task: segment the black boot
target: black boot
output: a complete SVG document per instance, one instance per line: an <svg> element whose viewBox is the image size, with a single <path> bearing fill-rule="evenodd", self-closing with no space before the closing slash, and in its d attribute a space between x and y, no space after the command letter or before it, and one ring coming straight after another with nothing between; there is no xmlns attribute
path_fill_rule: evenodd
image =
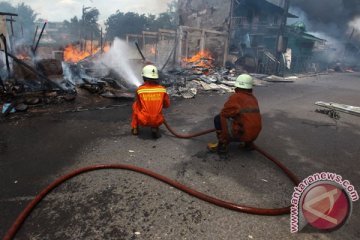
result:
<svg viewBox="0 0 360 240"><path fill-rule="evenodd" d="M153 139L157 139L160 138L159 128L157 126L156 128L152 127L151 129L152 137Z"/></svg>
<svg viewBox="0 0 360 240"><path fill-rule="evenodd" d="M140 133L139 132L138 128L132 128L131 131L132 135L136 136Z"/></svg>
<svg viewBox="0 0 360 240"><path fill-rule="evenodd" d="M245 142L244 149L247 151L254 151L255 150L255 146L254 146L253 142Z"/></svg>

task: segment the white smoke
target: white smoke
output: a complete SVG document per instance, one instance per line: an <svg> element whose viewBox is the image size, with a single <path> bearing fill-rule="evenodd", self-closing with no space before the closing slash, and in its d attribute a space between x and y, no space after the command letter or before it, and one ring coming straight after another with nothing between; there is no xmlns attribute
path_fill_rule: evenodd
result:
<svg viewBox="0 0 360 240"><path fill-rule="evenodd" d="M7 79L8 75L7 68L6 70L6 66L5 63L6 65L5 54L2 52L0 52L0 78L3 80Z"/></svg>
<svg viewBox="0 0 360 240"><path fill-rule="evenodd" d="M135 49L130 47L126 42L120 39L116 38L115 39L109 51L102 56L98 63L104 65L115 72L121 77L122 77L124 81L131 86L137 87L143 84L140 73L141 66L137 65L135 62L131 62L131 59L138 59L138 55Z"/></svg>
<svg viewBox="0 0 360 240"><path fill-rule="evenodd" d="M288 23L293 24L299 21L303 22L305 24L307 33L319 38L326 40L325 46L323 49L323 53L320 59L325 62L331 63L341 61L344 57L345 50L345 46L342 38L341 40L334 37L333 38L334 34L329 35L329 33L337 31L335 25L328 25L327 28L320 26L322 25L316 22L314 26L314 22L310 21L306 13L302 9L295 7L291 7L290 12L293 13L299 17L298 19L289 19ZM326 29L328 31L322 31Z"/></svg>
<svg viewBox="0 0 360 240"><path fill-rule="evenodd" d="M356 17L353 20L349 22L348 26L349 30L348 28L348 34L352 34L353 32L353 37L357 39L359 42L360 40L360 16Z"/></svg>
<svg viewBox="0 0 360 240"><path fill-rule="evenodd" d="M324 50L323 48L324 52L323 58L324 57L323 61L330 63L338 62L342 61L345 56L345 46L343 42L323 32L309 32L309 34L313 35L319 38L324 39L326 40L326 44Z"/></svg>

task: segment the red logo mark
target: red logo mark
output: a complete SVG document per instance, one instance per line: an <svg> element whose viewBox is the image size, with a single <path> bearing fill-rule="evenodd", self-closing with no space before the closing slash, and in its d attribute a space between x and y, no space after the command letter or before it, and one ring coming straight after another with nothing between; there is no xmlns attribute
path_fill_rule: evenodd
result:
<svg viewBox="0 0 360 240"><path fill-rule="evenodd" d="M315 186L308 191L305 196L302 204L303 214L307 222L314 227L318 229L327 230L332 230L344 224L348 217L351 209L348 197L344 191L336 186L331 184L325 183L327 184L320 184Z"/></svg>

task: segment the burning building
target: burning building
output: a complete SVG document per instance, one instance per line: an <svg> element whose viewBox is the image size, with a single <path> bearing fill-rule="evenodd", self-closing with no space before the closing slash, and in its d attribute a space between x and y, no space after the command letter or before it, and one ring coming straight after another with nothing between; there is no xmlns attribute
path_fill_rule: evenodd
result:
<svg viewBox="0 0 360 240"><path fill-rule="evenodd" d="M226 0L221 2L213 0L179 0L179 5L180 41L177 54L178 54L178 60L193 54L197 51L210 50L219 63L234 65L240 65L249 71L256 72L273 73L275 70L279 60L282 67L287 67L296 71L306 70L300 66L306 66L305 59L312 59L313 51L317 45L322 45L325 41L305 32L305 28L298 27L301 25L288 26L281 29L284 18L299 18L288 12L278 5L265 0ZM278 43L279 33L282 29L283 33L280 47ZM284 55L280 58L276 57L277 51L281 51ZM224 60L219 62L219 57Z"/></svg>

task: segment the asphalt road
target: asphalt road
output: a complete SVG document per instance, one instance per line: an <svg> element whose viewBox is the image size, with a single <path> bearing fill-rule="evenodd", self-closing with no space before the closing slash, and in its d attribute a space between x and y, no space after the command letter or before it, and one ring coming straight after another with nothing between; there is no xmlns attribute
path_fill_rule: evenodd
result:
<svg viewBox="0 0 360 240"><path fill-rule="evenodd" d="M58 177L76 168L99 163L125 163L147 168L183 183L195 189L228 201L263 207L282 207L290 205L293 186L286 176L270 162L256 152L246 152L233 145L228 156L219 156L207 152L205 143L216 140L213 134L190 140L175 139L162 127L162 139L152 140L148 129L143 129L139 137L131 136L129 124L131 111L131 102L123 102L124 106L117 109L40 115L0 122L0 237L4 234L19 213L38 192ZM289 215L271 217L239 213L214 206L192 197L160 182L133 172L114 170L103 170L79 176L57 188L37 207L24 224L16 239L360 239L360 202L354 202L352 215L347 224L335 232L323 232L307 227L299 233L291 235ZM330 101L360 106L360 73L324 75L298 79L293 83L274 83L255 88L255 94L258 98L263 116L263 130L256 143L279 159L302 179L316 172L328 171L340 174L352 182L360 192L360 118L345 114L337 121L314 111L316 101ZM205 93L190 100L176 99L165 113L169 123L180 133L191 132L212 127L212 118L221 108L228 94Z"/></svg>

